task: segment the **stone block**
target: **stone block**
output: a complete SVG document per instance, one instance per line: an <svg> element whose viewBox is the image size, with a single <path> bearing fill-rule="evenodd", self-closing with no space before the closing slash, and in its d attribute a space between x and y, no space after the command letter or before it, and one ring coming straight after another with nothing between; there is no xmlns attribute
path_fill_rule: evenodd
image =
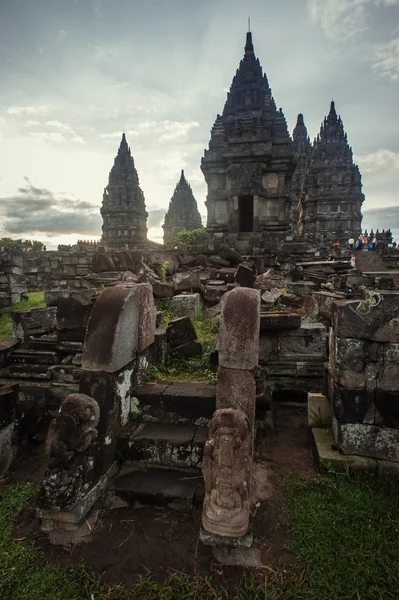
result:
<svg viewBox="0 0 399 600"><path fill-rule="evenodd" d="M71 297L71 291L63 289L48 289L44 291L44 299L47 307L56 307L59 299L61 298L65 299ZM87 288L89 289L80 290L79 292L80 296L85 298L89 300L93 298L96 294L95 288Z"/></svg>
<svg viewBox="0 0 399 600"><path fill-rule="evenodd" d="M379 342L399 343L399 291L377 291L369 292L364 300L350 300L338 302L333 304L333 326L334 332L338 337L347 338L364 339Z"/></svg>
<svg viewBox="0 0 399 600"><path fill-rule="evenodd" d="M262 312L260 316L260 331L276 331L290 329L297 329L301 327L301 315L293 313L274 312L266 313Z"/></svg>
<svg viewBox="0 0 399 600"><path fill-rule="evenodd" d="M174 294L174 288L173 284L165 282L158 281L154 279L151 282L154 297L159 299L166 298L173 298Z"/></svg>
<svg viewBox="0 0 399 600"><path fill-rule="evenodd" d="M191 292L200 292L202 288L199 273L195 271L189 271L185 272L181 272L173 274L173 281L175 292L182 292L186 291Z"/></svg>
<svg viewBox="0 0 399 600"><path fill-rule="evenodd" d="M224 285L222 280L215 285L216 282L209 282L205 285L203 294L205 301L215 304L219 303L222 297L227 291L227 286Z"/></svg>
<svg viewBox="0 0 399 600"><path fill-rule="evenodd" d="M310 281L298 281L296 282L292 282L289 284L291 289L294 294L302 297L307 296L316 289L316 285L314 282Z"/></svg>
<svg viewBox="0 0 399 600"><path fill-rule="evenodd" d="M255 419L256 389L254 373L250 371L226 368L219 366L217 386L216 409L229 408L242 410L248 417L252 428Z"/></svg>
<svg viewBox="0 0 399 600"><path fill-rule="evenodd" d="M93 304L91 298L87 295L76 292L71 292L68 297L59 297L57 304L57 312L56 321L58 330L64 330L85 329L92 310Z"/></svg>
<svg viewBox="0 0 399 600"><path fill-rule="evenodd" d="M230 263L229 261L224 259L219 256L215 255L210 255L207 259L208 264L217 268L228 268L230 267Z"/></svg>
<svg viewBox="0 0 399 600"><path fill-rule="evenodd" d="M55 330L56 322L56 308L38 308L36 309L15 311L11 312L13 325L13 339L26 339L33 335L49 333Z"/></svg>
<svg viewBox="0 0 399 600"><path fill-rule="evenodd" d="M291 360L325 360L327 356L327 342L326 329L322 324L316 323L301 323L301 328L283 331L279 334L279 355L280 359Z"/></svg>
<svg viewBox="0 0 399 600"><path fill-rule="evenodd" d="M83 368L94 371L105 371L111 374L121 369L133 360L138 349L139 341L140 292L137 284L120 284L104 290L95 303L88 323L83 353Z"/></svg>
<svg viewBox="0 0 399 600"><path fill-rule="evenodd" d="M194 327L189 317L180 317L182 318L175 319L169 322L166 332L167 339L170 344L173 348L187 343L193 341L197 340L197 335L195 331Z"/></svg>
<svg viewBox="0 0 399 600"><path fill-rule="evenodd" d="M377 424L395 428L399 427L399 390L393 391L389 391L377 388L374 392L374 402L376 410L375 420ZM396 385L398 388L398 378L396 381Z"/></svg>
<svg viewBox="0 0 399 600"><path fill-rule="evenodd" d="M252 288L254 284L256 277L252 269L242 264L240 264L237 268L234 279L238 284L242 287Z"/></svg>
<svg viewBox="0 0 399 600"><path fill-rule="evenodd" d="M399 429L394 428L380 427L372 425L357 423L341 423L333 417L333 431L335 440L338 447L343 454L351 454L384 460L395 461L399 461Z"/></svg>
<svg viewBox="0 0 399 600"><path fill-rule="evenodd" d="M366 458L361 456L341 454L338 450L333 448L335 445L333 435L331 429L313 427L312 432L314 439L316 451L316 458L317 462L320 467L332 467L338 471L345 471L348 469L352 472L377 472L377 461L372 458Z"/></svg>
<svg viewBox="0 0 399 600"><path fill-rule="evenodd" d="M277 288L273 288L272 290L263 292L261 298L262 304L266 306L266 308L267 308L271 309L281 297L283 295L281 291Z"/></svg>
<svg viewBox="0 0 399 600"><path fill-rule="evenodd" d="M170 308L175 316L178 317L188 316L190 319L195 320L199 317L202 307L200 294L196 293L194 294L181 294L174 296L170 304Z"/></svg>
<svg viewBox="0 0 399 600"><path fill-rule="evenodd" d="M226 283L233 283L236 270L235 268L222 268L218 270L216 274L216 278L221 280L225 282Z"/></svg>
<svg viewBox="0 0 399 600"><path fill-rule="evenodd" d="M239 287L225 294L221 316L221 324L219 338L219 363L221 367L243 370L252 370L258 365L259 353L260 311L260 291Z"/></svg>

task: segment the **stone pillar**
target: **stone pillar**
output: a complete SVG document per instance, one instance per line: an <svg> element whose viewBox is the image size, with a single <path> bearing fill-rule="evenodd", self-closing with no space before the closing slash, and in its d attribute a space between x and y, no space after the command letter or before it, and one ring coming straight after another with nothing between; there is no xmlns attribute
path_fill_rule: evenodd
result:
<svg viewBox="0 0 399 600"><path fill-rule="evenodd" d="M260 323L260 291L246 288L235 288L224 296L219 339L219 364L216 405L217 409L212 418L208 440L205 446L203 469L205 485L205 496L203 509L201 538L204 543L216 546L221 545L252 545L252 534L248 535L250 508L250 490L253 453L253 442L256 392L254 371L258 364Z"/></svg>
<svg viewBox="0 0 399 600"><path fill-rule="evenodd" d="M70 532L69 542L77 541L85 525L84 521L96 500L103 494L110 478L115 473L115 460L114 451L117 430L128 421L132 408L134 394L145 351L154 341L156 316L151 285L147 284L120 284L104 290L93 307L87 327L82 360L85 371L81 377L79 394L70 395L62 404L60 413L50 427L47 442L48 453L52 459L43 481L38 515L42 522L42 530L51 532L51 541L65 543L65 530ZM57 530L62 530L62 536L57 539Z"/></svg>

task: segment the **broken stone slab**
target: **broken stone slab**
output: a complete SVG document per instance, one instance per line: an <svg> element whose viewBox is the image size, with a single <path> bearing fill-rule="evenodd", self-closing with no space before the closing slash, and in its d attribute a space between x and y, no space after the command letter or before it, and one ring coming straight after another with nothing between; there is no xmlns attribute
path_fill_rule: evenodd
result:
<svg viewBox="0 0 399 600"><path fill-rule="evenodd" d="M232 369L247 370L253 370L257 366L259 358L260 307L260 291L239 287L225 294L221 316L221 324L219 338L219 362L220 366Z"/></svg>
<svg viewBox="0 0 399 600"><path fill-rule="evenodd" d="M236 270L235 268L222 268L218 270L216 274L216 278L221 280L226 283L233 283Z"/></svg>
<svg viewBox="0 0 399 600"><path fill-rule="evenodd" d="M381 427L360 423L340 423L334 416L332 422L334 438L339 450L344 454L349 454L384 460L399 462L399 429L393 428Z"/></svg>
<svg viewBox="0 0 399 600"><path fill-rule="evenodd" d="M13 311L11 314L13 325L13 339L18 339L22 340L27 339L31 336L34 335L49 333L55 330L56 324L56 308L50 307L52 308L39 308L28 310Z"/></svg>
<svg viewBox="0 0 399 600"><path fill-rule="evenodd" d="M242 264L240 264L237 268L234 279L238 284L242 287L252 288L254 284L256 277L252 269Z"/></svg>
<svg viewBox="0 0 399 600"><path fill-rule="evenodd" d="M297 329L301 327L301 315L293 313L275 312L261 312L260 317L260 331L276 331L290 329Z"/></svg>
<svg viewBox="0 0 399 600"><path fill-rule="evenodd" d="M79 292L73 292L67 297L59 297L57 302L56 325L58 330L64 330L85 329L92 310L93 304L92 299L86 295Z"/></svg>
<svg viewBox="0 0 399 600"><path fill-rule="evenodd" d="M194 294L181 294L174 296L170 304L170 307L173 313L177 317L182 317L187 316L193 320L199 319L198 318L202 309L201 298L200 294L196 293Z"/></svg>
<svg viewBox="0 0 399 600"><path fill-rule="evenodd" d="M224 245L222 245L219 250L218 253L221 258L227 261L232 265L237 265L240 263L244 261L244 259L239 253L232 249Z"/></svg>
<svg viewBox="0 0 399 600"><path fill-rule="evenodd" d="M174 288L173 284L165 282L154 280L149 280L152 286L153 292L154 297L159 299L168 298L173 298L174 294Z"/></svg>
<svg viewBox="0 0 399 600"><path fill-rule="evenodd" d="M203 296L206 301L210 303L215 304L219 303L224 294L227 292L227 286L223 285L223 281L217 283L222 285L212 285L213 282L210 281L211 285L205 284L204 289Z"/></svg>
<svg viewBox="0 0 399 600"><path fill-rule="evenodd" d="M56 307L59 299L61 298L65 299L70 297L70 295L76 293L69 290L61 289L48 289L44 291L44 300L47 307ZM90 288L79 290L79 296L91 300L97 293L95 288Z"/></svg>
<svg viewBox="0 0 399 600"><path fill-rule="evenodd" d="M366 297L362 300L349 300L333 303L333 327L335 335L345 338L352 338L369 340L379 342L384 342L399 343L399 291L382 291L376 291L366 292Z"/></svg>
<svg viewBox="0 0 399 600"><path fill-rule="evenodd" d="M175 319L169 322L166 332L167 339L170 344L173 348L197 340L197 335L195 329L189 317L180 317L182 318Z"/></svg>
<svg viewBox="0 0 399 600"><path fill-rule="evenodd" d="M274 288L283 289L281 288L287 287L287 282L290 280L282 274L276 270L271 268L267 271L256 278L253 285L254 289L265 290L270 290Z"/></svg>
<svg viewBox="0 0 399 600"><path fill-rule="evenodd" d="M332 306L333 302L339 301L343 299L342 295L335 293L324 291L320 291L316 292L312 292L312 297L315 298L318 304L318 314L323 317L331 320L332 316Z"/></svg>
<svg viewBox="0 0 399 600"><path fill-rule="evenodd" d="M316 285L314 282L310 281L297 281L295 282L290 282L289 286L292 291L295 295L303 297L308 295L316 289Z"/></svg>
<svg viewBox="0 0 399 600"><path fill-rule="evenodd" d="M154 303L151 285L145 283L137 285L139 296L139 309L138 332L138 352L141 353L153 343L155 338L156 322L156 309Z"/></svg>
<svg viewBox="0 0 399 600"><path fill-rule="evenodd" d="M217 268L221 268L226 267L226 268L230 267L230 263L229 261L224 259L219 256L215 255L212 255L207 257L207 261L210 266L213 266Z"/></svg>
<svg viewBox="0 0 399 600"><path fill-rule="evenodd" d="M272 308L279 299L284 294L277 288L273 288L272 290L263 292L261 299L263 305L266 305L266 307Z"/></svg>
<svg viewBox="0 0 399 600"><path fill-rule="evenodd" d="M201 292L202 288L201 281L200 282L199 272L195 271L186 271L184 272L178 272L173 275L173 283L175 292L183 292L185 291L193 293L194 292Z"/></svg>

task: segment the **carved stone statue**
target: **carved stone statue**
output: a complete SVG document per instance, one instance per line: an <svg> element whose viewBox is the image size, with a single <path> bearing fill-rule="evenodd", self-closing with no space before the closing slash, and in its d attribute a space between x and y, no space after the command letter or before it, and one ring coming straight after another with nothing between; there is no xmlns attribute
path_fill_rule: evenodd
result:
<svg viewBox="0 0 399 600"><path fill-rule="evenodd" d="M252 436L249 420L243 411L229 408L215 411L210 425L209 436L204 449L203 472L205 484L205 495L202 518L203 527L207 532L225 537L240 537L245 535L248 529L250 512L250 489L252 458Z"/></svg>
<svg viewBox="0 0 399 600"><path fill-rule="evenodd" d="M90 444L97 436L97 427L100 415L100 411L98 403L92 398L84 394L75 393L70 395L62 402L59 413L49 426L46 442L46 454L51 457L56 456L67 451L72 451L83 452L88 448Z"/></svg>
<svg viewBox="0 0 399 600"><path fill-rule="evenodd" d="M100 412L98 403L92 398L84 394L70 394L61 404L60 412L50 425L46 441L46 454L53 458L44 476L41 493L41 505L45 507L51 507L57 510L64 510L76 504L91 488L96 479L98 467L98 444L94 443L97 437L97 426L99 422Z"/></svg>

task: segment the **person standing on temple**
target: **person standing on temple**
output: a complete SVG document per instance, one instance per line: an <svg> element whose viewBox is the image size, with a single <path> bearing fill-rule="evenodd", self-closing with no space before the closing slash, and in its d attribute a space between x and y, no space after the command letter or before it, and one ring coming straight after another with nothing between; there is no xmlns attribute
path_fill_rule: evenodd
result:
<svg viewBox="0 0 399 600"><path fill-rule="evenodd" d="M375 250L377 246L377 238L375 234L372 240L372 249Z"/></svg>
<svg viewBox="0 0 399 600"><path fill-rule="evenodd" d="M348 241L349 246L351 251L352 251L354 247L355 241L353 237L350 237Z"/></svg>

